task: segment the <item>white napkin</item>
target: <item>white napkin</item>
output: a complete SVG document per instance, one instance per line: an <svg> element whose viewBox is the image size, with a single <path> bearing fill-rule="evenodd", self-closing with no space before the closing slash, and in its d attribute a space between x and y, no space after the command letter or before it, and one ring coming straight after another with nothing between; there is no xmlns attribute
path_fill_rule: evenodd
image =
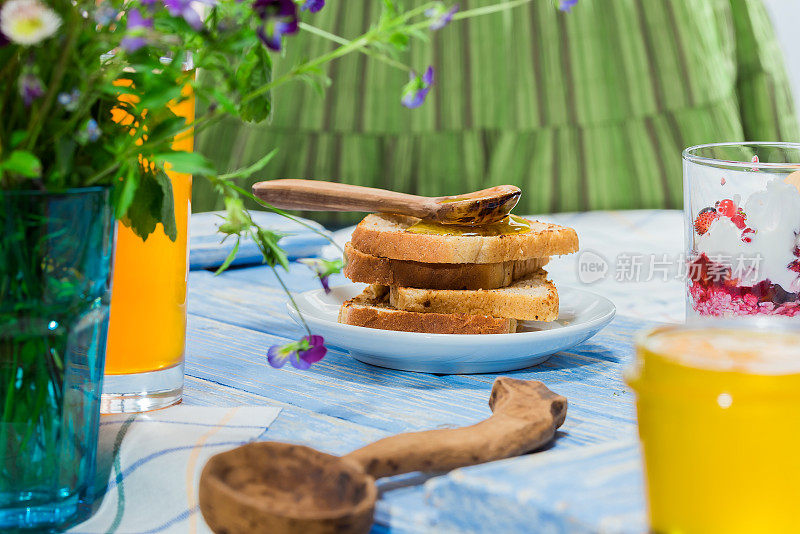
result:
<svg viewBox="0 0 800 534"><path fill-rule="evenodd" d="M209 407L177 406L144 414L102 417L98 449L99 465L110 471L105 497L94 515L67 532L85 534L114 533L118 534L169 533L209 533L198 506L198 486L201 472L207 460L213 455L259 438L279 414L280 408L264 407Z"/></svg>

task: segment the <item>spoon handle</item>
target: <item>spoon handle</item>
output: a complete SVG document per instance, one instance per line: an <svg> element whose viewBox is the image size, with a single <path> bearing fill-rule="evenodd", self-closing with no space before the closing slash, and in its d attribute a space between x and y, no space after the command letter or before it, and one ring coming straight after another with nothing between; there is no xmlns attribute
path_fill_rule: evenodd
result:
<svg viewBox="0 0 800 534"><path fill-rule="evenodd" d="M538 449L553 439L556 429L561 426L566 416L567 399L551 391L540 382L500 377L495 382L490 400L493 415L486 420L470 427L426 431L402 434L380 440L348 454L344 458L357 462L367 473L376 478L417 471L429 472L450 470L455 468L513 457Z"/></svg>
<svg viewBox="0 0 800 534"><path fill-rule="evenodd" d="M379 189L324 181L297 179L278 179L254 184L253 193L259 198L275 207L282 209L317 211L351 211L395 213L423 218L431 216L436 207L435 201L429 198Z"/></svg>

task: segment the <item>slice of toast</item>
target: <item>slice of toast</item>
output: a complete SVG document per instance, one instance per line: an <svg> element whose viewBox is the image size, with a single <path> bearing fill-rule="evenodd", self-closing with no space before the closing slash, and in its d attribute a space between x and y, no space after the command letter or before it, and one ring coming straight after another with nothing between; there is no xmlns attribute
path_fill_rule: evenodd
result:
<svg viewBox="0 0 800 534"><path fill-rule="evenodd" d="M518 281L506 288L468 291L460 290L434 290L391 286L389 303L392 307L410 312L431 313L458 313L513 318L518 320L555 321L559 314L559 297L554 284L546 278L547 272L541 271Z"/></svg>
<svg viewBox="0 0 800 534"><path fill-rule="evenodd" d="M377 329L412 332L448 334L485 334L512 333L516 331L517 321L513 319L501 318L482 315L473 315L453 313L421 313L398 310L388 304L388 288L384 286L368 286L363 293L343 303L339 313L339 323Z"/></svg>
<svg viewBox="0 0 800 534"><path fill-rule="evenodd" d="M506 287L516 280L530 275L548 263L549 258L536 258L496 263L470 264L444 263L424 263L407 260L395 260L366 254L359 251L348 242L345 246L344 253L346 260L344 275L354 282L431 289L459 289L463 290L490 289Z"/></svg>
<svg viewBox="0 0 800 534"><path fill-rule="evenodd" d="M574 229L530 220L531 231L504 235L482 236L465 236L413 233L405 230L420 219L406 216L383 214L371 214L364 218L355 229L351 239L353 247L365 254L392 259L414 261L424 263L454 263L458 264L475 263L494 263L535 258L545 258L556 255L569 254L578 250L578 237Z"/></svg>

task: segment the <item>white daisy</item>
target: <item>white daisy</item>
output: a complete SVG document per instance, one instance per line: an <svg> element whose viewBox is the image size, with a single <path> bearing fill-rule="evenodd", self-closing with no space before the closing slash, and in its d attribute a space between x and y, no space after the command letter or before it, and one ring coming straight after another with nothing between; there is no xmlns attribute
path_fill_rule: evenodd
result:
<svg viewBox="0 0 800 534"><path fill-rule="evenodd" d="M57 13L45 4L37 0L8 0L0 10L0 29L7 38L16 43L24 45L33 45L53 35L61 24L61 20Z"/></svg>

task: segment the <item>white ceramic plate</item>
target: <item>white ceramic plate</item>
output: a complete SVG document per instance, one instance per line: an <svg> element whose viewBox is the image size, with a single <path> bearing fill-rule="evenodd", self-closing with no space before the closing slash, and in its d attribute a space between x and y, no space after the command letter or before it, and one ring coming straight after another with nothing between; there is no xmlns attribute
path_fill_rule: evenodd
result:
<svg viewBox="0 0 800 534"><path fill-rule="evenodd" d="M616 311L615 306L608 299L584 290L573 288L560 288L560 318L554 323L520 321L520 332L509 334L464 335L452 334L433 334L382 330L337 323L339 308L344 301L358 295L364 288L365 284L349 284L334 287L328 295L321 289L308 291L295 296L296 303L313 333L324 336L327 345L347 351L355 358L365 363L399 370L448 374L493 373L520 369L541 363L551 355L579 344L591 337L612 321ZM300 322L297 311L289 304L289 313L296 322Z"/></svg>

